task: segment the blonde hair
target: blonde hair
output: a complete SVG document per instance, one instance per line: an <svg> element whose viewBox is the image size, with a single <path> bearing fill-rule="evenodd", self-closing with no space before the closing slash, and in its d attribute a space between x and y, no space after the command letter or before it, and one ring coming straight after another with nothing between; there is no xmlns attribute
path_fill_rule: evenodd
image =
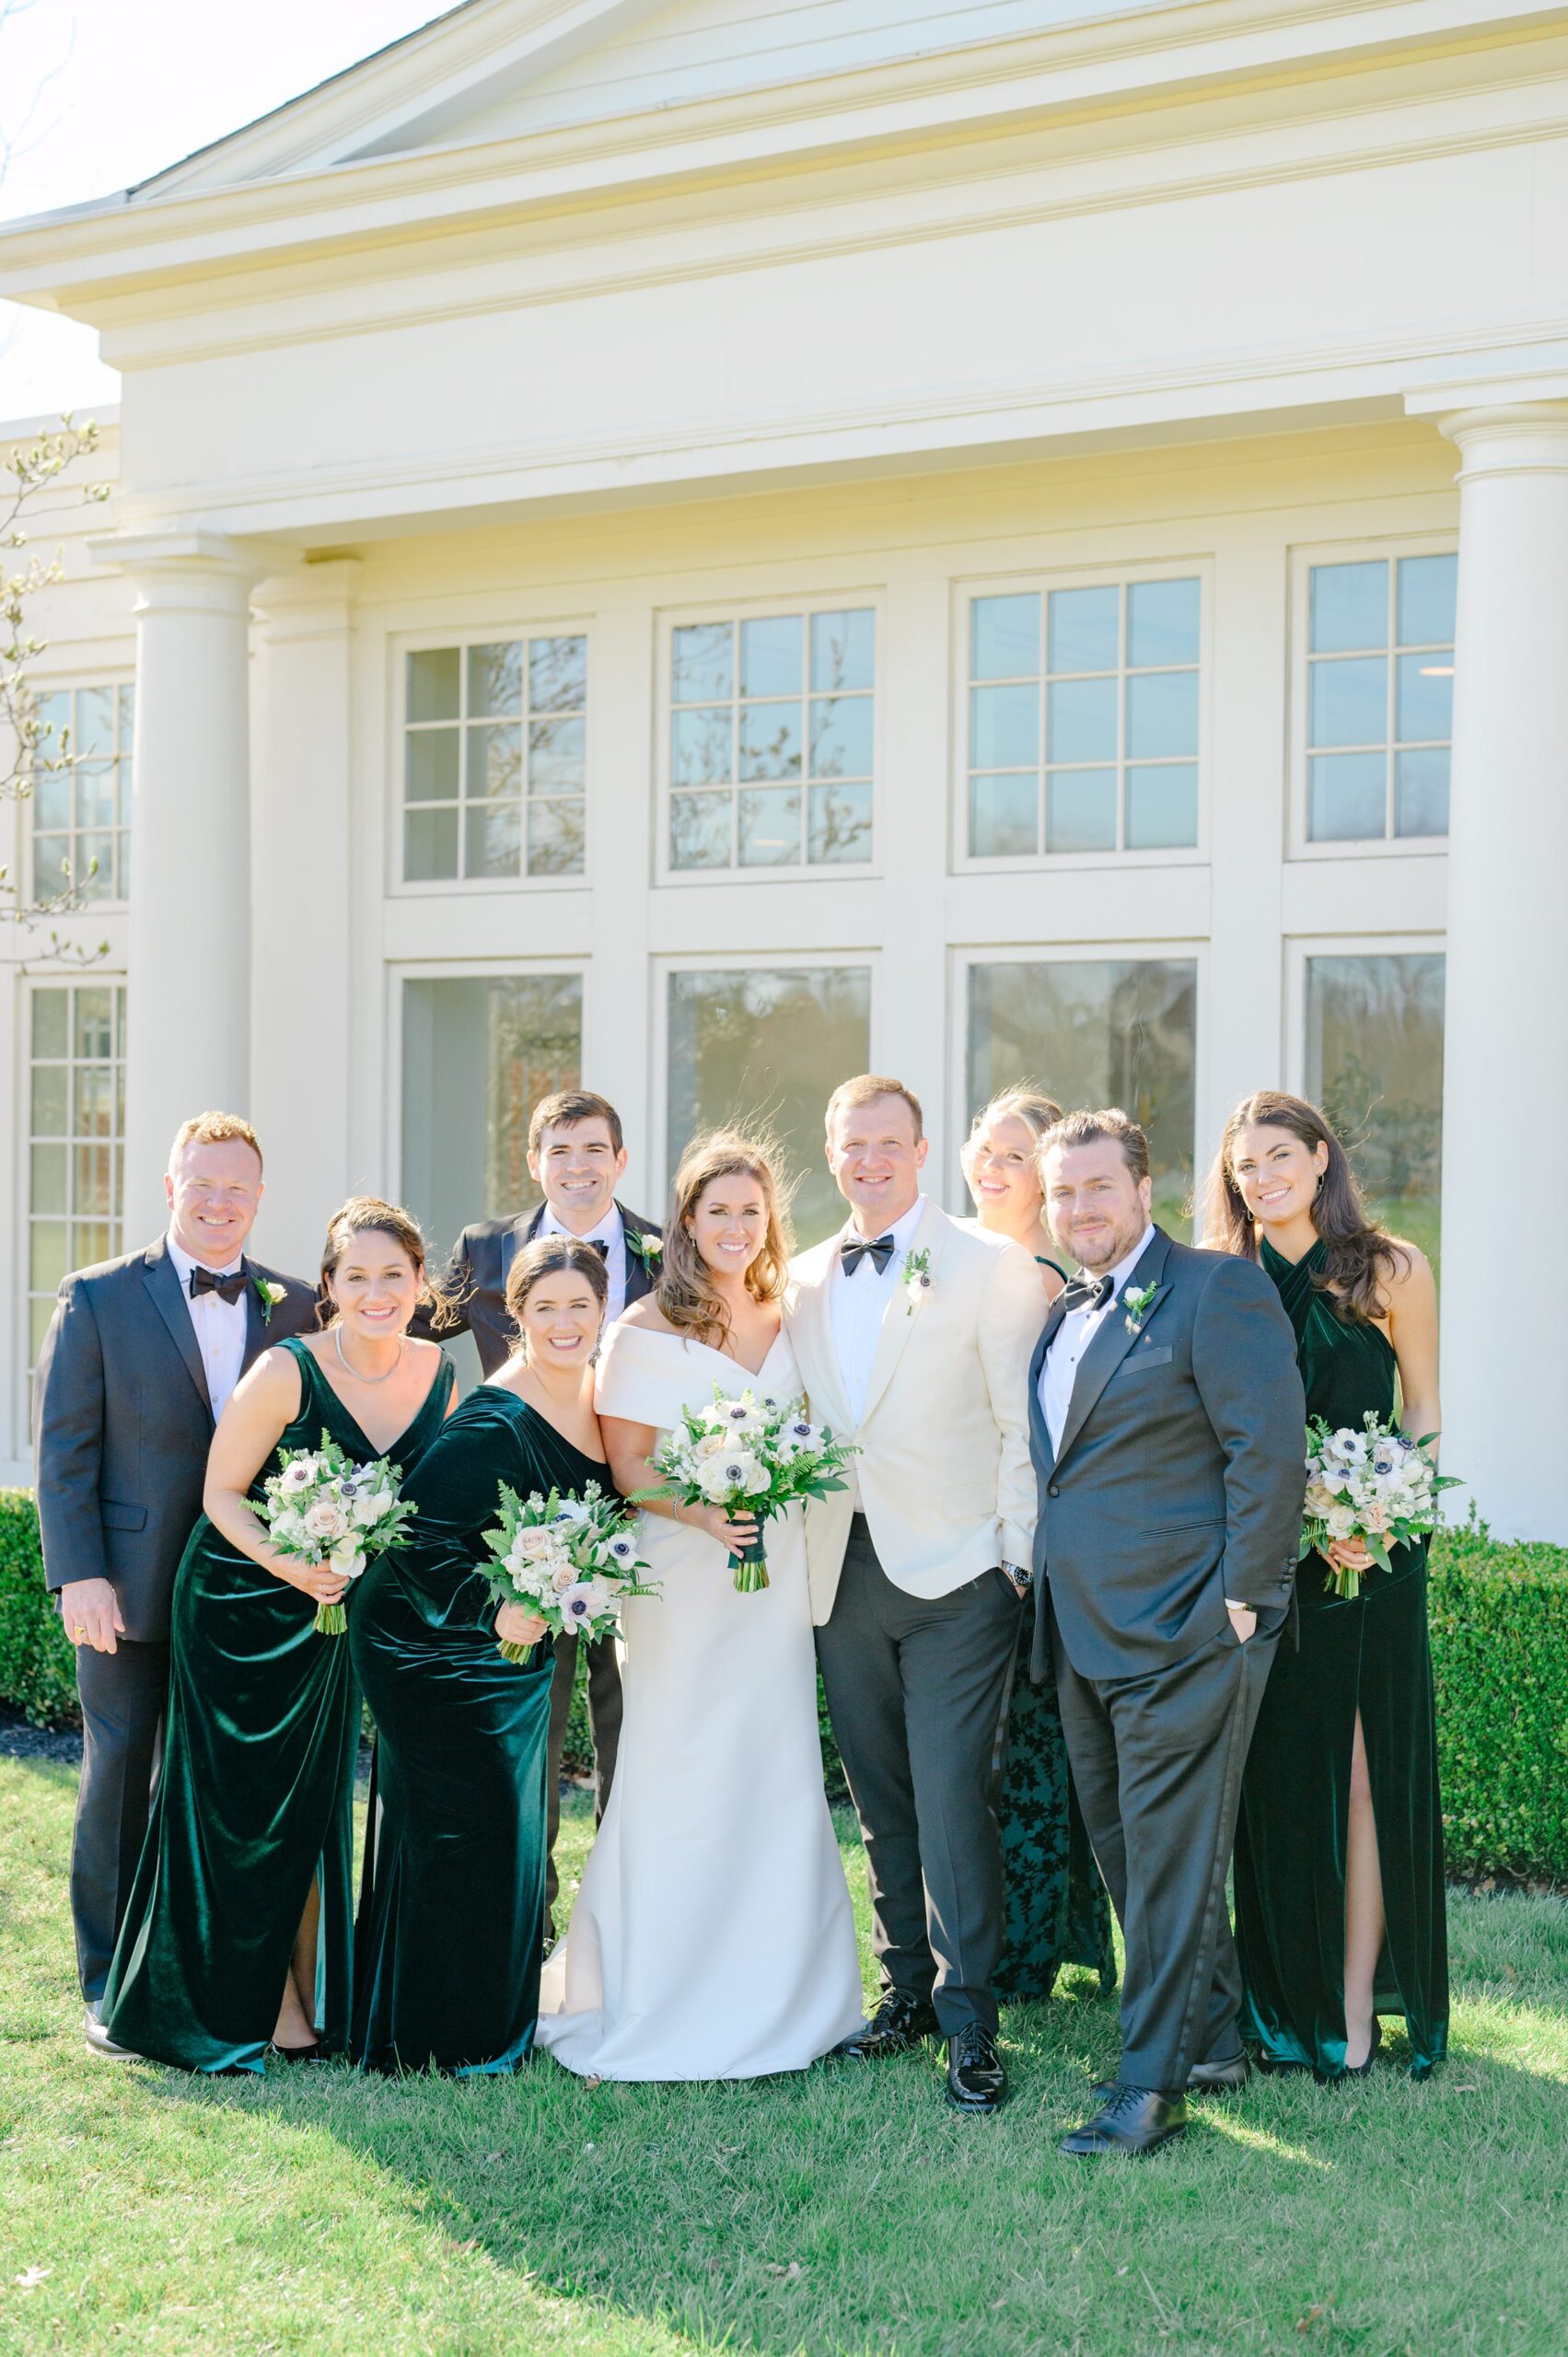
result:
<svg viewBox="0 0 1568 2357"><path fill-rule="evenodd" d="M920 1100L900 1079L882 1074L864 1074L841 1083L830 1097L825 1112L825 1129L828 1139L832 1139L835 1114L842 1110L856 1109L885 1096L901 1099L911 1110L917 1144L923 1136L923 1112Z"/></svg>
<svg viewBox="0 0 1568 2357"><path fill-rule="evenodd" d="M755 1301L769 1302L782 1298L786 1283L792 1241L786 1200L776 1175L776 1150L769 1144L736 1130L718 1130L693 1139L683 1154L675 1177L654 1295L656 1306L674 1329L713 1347L722 1345L729 1331L729 1315L688 1224L707 1186L733 1173L753 1178L762 1194L767 1225L761 1248L745 1272L746 1290Z"/></svg>
<svg viewBox="0 0 1568 2357"><path fill-rule="evenodd" d="M980 1135L994 1122L1005 1119L1016 1119L1025 1123L1037 1145L1048 1131L1063 1119L1063 1108L1043 1092L1028 1084L1017 1084L998 1093L974 1115L968 1138L960 1151L960 1160L967 1178Z"/></svg>
<svg viewBox="0 0 1568 2357"><path fill-rule="evenodd" d="M328 1327L338 1313L328 1286L355 1237L376 1232L389 1236L407 1255L420 1279L418 1301L431 1307L431 1324L438 1329L452 1322L453 1311L446 1295L432 1283L426 1272L426 1245L420 1225L405 1209L372 1196L359 1195L349 1198L331 1217L321 1256L318 1320Z"/></svg>
<svg viewBox="0 0 1568 2357"><path fill-rule="evenodd" d="M218 1110L207 1110L182 1122L177 1132L170 1148L168 1167L172 1173L183 1149L189 1144L209 1145L235 1142L244 1143L254 1154L260 1167L262 1162L261 1151L255 1131L243 1117Z"/></svg>

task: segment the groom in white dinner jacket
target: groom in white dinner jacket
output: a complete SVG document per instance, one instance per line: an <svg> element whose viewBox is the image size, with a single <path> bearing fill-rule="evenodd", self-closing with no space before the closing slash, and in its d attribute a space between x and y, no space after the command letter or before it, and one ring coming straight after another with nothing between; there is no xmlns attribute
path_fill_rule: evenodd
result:
<svg viewBox="0 0 1568 2357"><path fill-rule="evenodd" d="M1036 1268L1019 1248L958 1225L919 1191L927 1148L919 1101L899 1080L865 1074L839 1086L827 1107L827 1159L852 1213L846 1227L795 1261L788 1327L814 1419L858 1445L848 1488L807 1506L807 1573L821 1667L835 1733L865 1845L884 1993L874 2019L839 2050L865 2060L906 2051L937 2032L948 2040L948 2099L963 2112L994 2112L1005 2098L993 1980L1003 1936L1002 1874L991 1775L1030 1562L1037 1504L1028 1432L1028 1367L1046 1307Z"/></svg>

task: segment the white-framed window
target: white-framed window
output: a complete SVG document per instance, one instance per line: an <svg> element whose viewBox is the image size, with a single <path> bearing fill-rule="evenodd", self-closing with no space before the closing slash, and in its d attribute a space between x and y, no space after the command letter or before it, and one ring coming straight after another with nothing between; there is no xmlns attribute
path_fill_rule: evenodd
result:
<svg viewBox="0 0 1568 2357"><path fill-rule="evenodd" d="M846 1213L823 1160L823 1116L828 1097L840 1081L872 1067L874 968L866 954L826 952L742 960L729 956L667 962L660 974L663 1161L671 1178L686 1145L699 1131L729 1122L764 1130L783 1149L787 1175L796 1187L791 1209L797 1244L809 1245L840 1226Z"/></svg>
<svg viewBox="0 0 1568 2357"><path fill-rule="evenodd" d="M1201 821L1204 571L1191 564L1162 570L1127 569L1063 580L1000 581L967 586L958 619L962 661L958 859L964 865L1074 859L1086 863L1141 854L1164 858L1198 847Z"/></svg>
<svg viewBox="0 0 1568 2357"><path fill-rule="evenodd" d="M553 630L470 637L404 649L401 759L401 878L405 885L580 877L585 866L585 800L587 712L587 638L585 631Z"/></svg>
<svg viewBox="0 0 1568 2357"><path fill-rule="evenodd" d="M684 880L703 874L864 867L873 857L877 753L877 609L865 598L793 602L788 608L669 620L664 641L666 815L660 873Z"/></svg>
<svg viewBox="0 0 1568 2357"><path fill-rule="evenodd" d="M1442 936L1416 935L1367 941L1366 937L1298 939L1290 944L1288 1010L1295 1084L1309 1100L1320 1106L1342 1142L1376 1220L1419 1245L1436 1264L1440 1247L1446 954Z"/></svg>
<svg viewBox="0 0 1568 2357"><path fill-rule="evenodd" d="M1098 951L1042 952L1037 947L970 947L958 953L956 1073L962 1075L962 1138L975 1112L1004 1088L1025 1082L1039 1086L1065 1108L1119 1106L1144 1127L1150 1142L1155 1216L1177 1236L1186 1236L1198 1142L1200 949L1196 945L1152 956L1132 945Z"/></svg>
<svg viewBox="0 0 1568 2357"><path fill-rule="evenodd" d="M1297 552L1295 586L1296 704L1295 849L1308 855L1373 848L1422 849L1447 834L1455 656L1456 552L1429 543L1385 550L1354 547Z"/></svg>
<svg viewBox="0 0 1568 2357"><path fill-rule="evenodd" d="M34 1368L63 1279L71 1271L115 1257L122 1248L125 993L123 981L95 974L90 980L33 982L28 993L28 1369Z"/></svg>
<svg viewBox="0 0 1568 2357"><path fill-rule="evenodd" d="M51 901L70 891L86 900L123 901L129 898L134 684L126 680L50 690L38 694L36 715L43 732L38 750L51 766L36 767L29 800L33 896L39 901Z"/></svg>

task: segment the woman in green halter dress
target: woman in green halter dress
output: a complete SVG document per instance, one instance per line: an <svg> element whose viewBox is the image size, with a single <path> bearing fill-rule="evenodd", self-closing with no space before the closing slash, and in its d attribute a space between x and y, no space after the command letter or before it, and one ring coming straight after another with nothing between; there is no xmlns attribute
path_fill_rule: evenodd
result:
<svg viewBox="0 0 1568 2357"><path fill-rule="evenodd" d="M1379 2051L1381 2014L1405 2015L1411 2076L1424 2079L1446 2050L1448 2002L1443 1843L1428 1627L1425 1543L1394 1548L1386 1572L1352 1541L1298 1567L1299 1647L1280 1646L1247 1760L1235 1860L1237 1941L1244 1984L1242 2027L1268 2069L1311 2069L1321 2080L1365 2074ZM1436 1303L1431 1270L1417 1248L1387 1237L1367 1223L1342 1148L1316 1108L1270 1091L1244 1101L1227 1125L1215 1175L1209 1239L1255 1253L1275 1283L1295 1331L1308 1415L1357 1430L1371 1411L1421 1438L1438 1431ZM1330 1577L1330 1562L1359 1573L1358 1594L1342 1597Z"/></svg>
<svg viewBox="0 0 1568 2357"><path fill-rule="evenodd" d="M612 1488L593 1411L593 1362L608 1286L604 1260L591 1246L560 1235L537 1239L514 1260L507 1283L507 1310L521 1330L524 1350L463 1401L402 1491L417 1510L408 1548L379 1557L364 1576L350 1623L350 1648L377 1728L377 1810L361 1910L352 2052L361 2068L389 2073L431 2069L461 2076L511 2073L530 2054L538 2014L547 1860L546 1771L552 1662L542 1621L494 1601L483 1573L503 1482L518 1494ZM535 1648L520 1664L499 1652L502 1640Z"/></svg>
<svg viewBox="0 0 1568 2357"><path fill-rule="evenodd" d="M315 1449L326 1433L357 1463L386 1456L408 1473L438 1433L452 1393L452 1366L437 1346L406 1337L424 1286L424 1242L406 1213L363 1197L349 1202L330 1225L321 1283L335 1317L321 1337L294 1338L262 1354L238 1386L214 1434L205 1504L177 1573L172 1609L170 1694L162 1774L104 1997L103 2026L117 2048L194 2072L261 2071L270 2051L300 2060L346 2048L352 1999L352 1797L362 1711L347 1642L314 1630L317 1605L343 1597L342 1577L274 1557L253 1509L284 1449Z"/></svg>

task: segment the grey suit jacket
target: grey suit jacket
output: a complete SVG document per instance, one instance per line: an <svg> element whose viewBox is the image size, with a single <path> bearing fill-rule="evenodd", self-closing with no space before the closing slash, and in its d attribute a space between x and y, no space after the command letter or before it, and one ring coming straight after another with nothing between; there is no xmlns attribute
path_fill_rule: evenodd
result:
<svg viewBox="0 0 1568 2357"><path fill-rule="evenodd" d="M201 1509L207 1457L215 1425L203 1362L179 1276L161 1237L146 1248L66 1277L40 1355L34 1384L35 1478L47 1587L54 1593L69 1581L105 1576L115 1586L127 1637L147 1643L167 1639L174 1574ZM268 1345L315 1328L315 1289L246 1259L246 1273L286 1288L266 1319L254 1284L248 1293L245 1367Z"/></svg>
<svg viewBox="0 0 1568 2357"><path fill-rule="evenodd" d="M442 1281L457 1322L439 1329L422 1324L415 1329L441 1339L454 1331L470 1331L486 1377L504 1364L517 1345L517 1335L504 1306L506 1280L516 1253L537 1234L545 1213L542 1202L528 1214L472 1224L461 1232ZM645 1263L634 1247L634 1239L660 1237L660 1226L616 1203L627 1238L627 1305L650 1292L651 1282Z"/></svg>
<svg viewBox="0 0 1568 2357"><path fill-rule="evenodd" d="M1042 1601L1045 1582L1068 1659L1083 1677L1112 1680L1175 1663L1220 1635L1226 1624L1226 1597L1265 1612L1291 1605L1305 1492L1305 1401L1292 1328L1267 1273L1248 1260L1184 1247L1157 1229L1124 1291L1155 1283L1154 1299L1133 1325L1120 1298L1082 1358L1059 1450L1052 1450L1039 1397L1040 1373L1063 1312L1054 1304L1032 1358L1029 1384L1031 1448L1040 1492L1034 1569ZM1038 1613L1033 1675L1044 1675L1048 1654L1045 1611Z"/></svg>

